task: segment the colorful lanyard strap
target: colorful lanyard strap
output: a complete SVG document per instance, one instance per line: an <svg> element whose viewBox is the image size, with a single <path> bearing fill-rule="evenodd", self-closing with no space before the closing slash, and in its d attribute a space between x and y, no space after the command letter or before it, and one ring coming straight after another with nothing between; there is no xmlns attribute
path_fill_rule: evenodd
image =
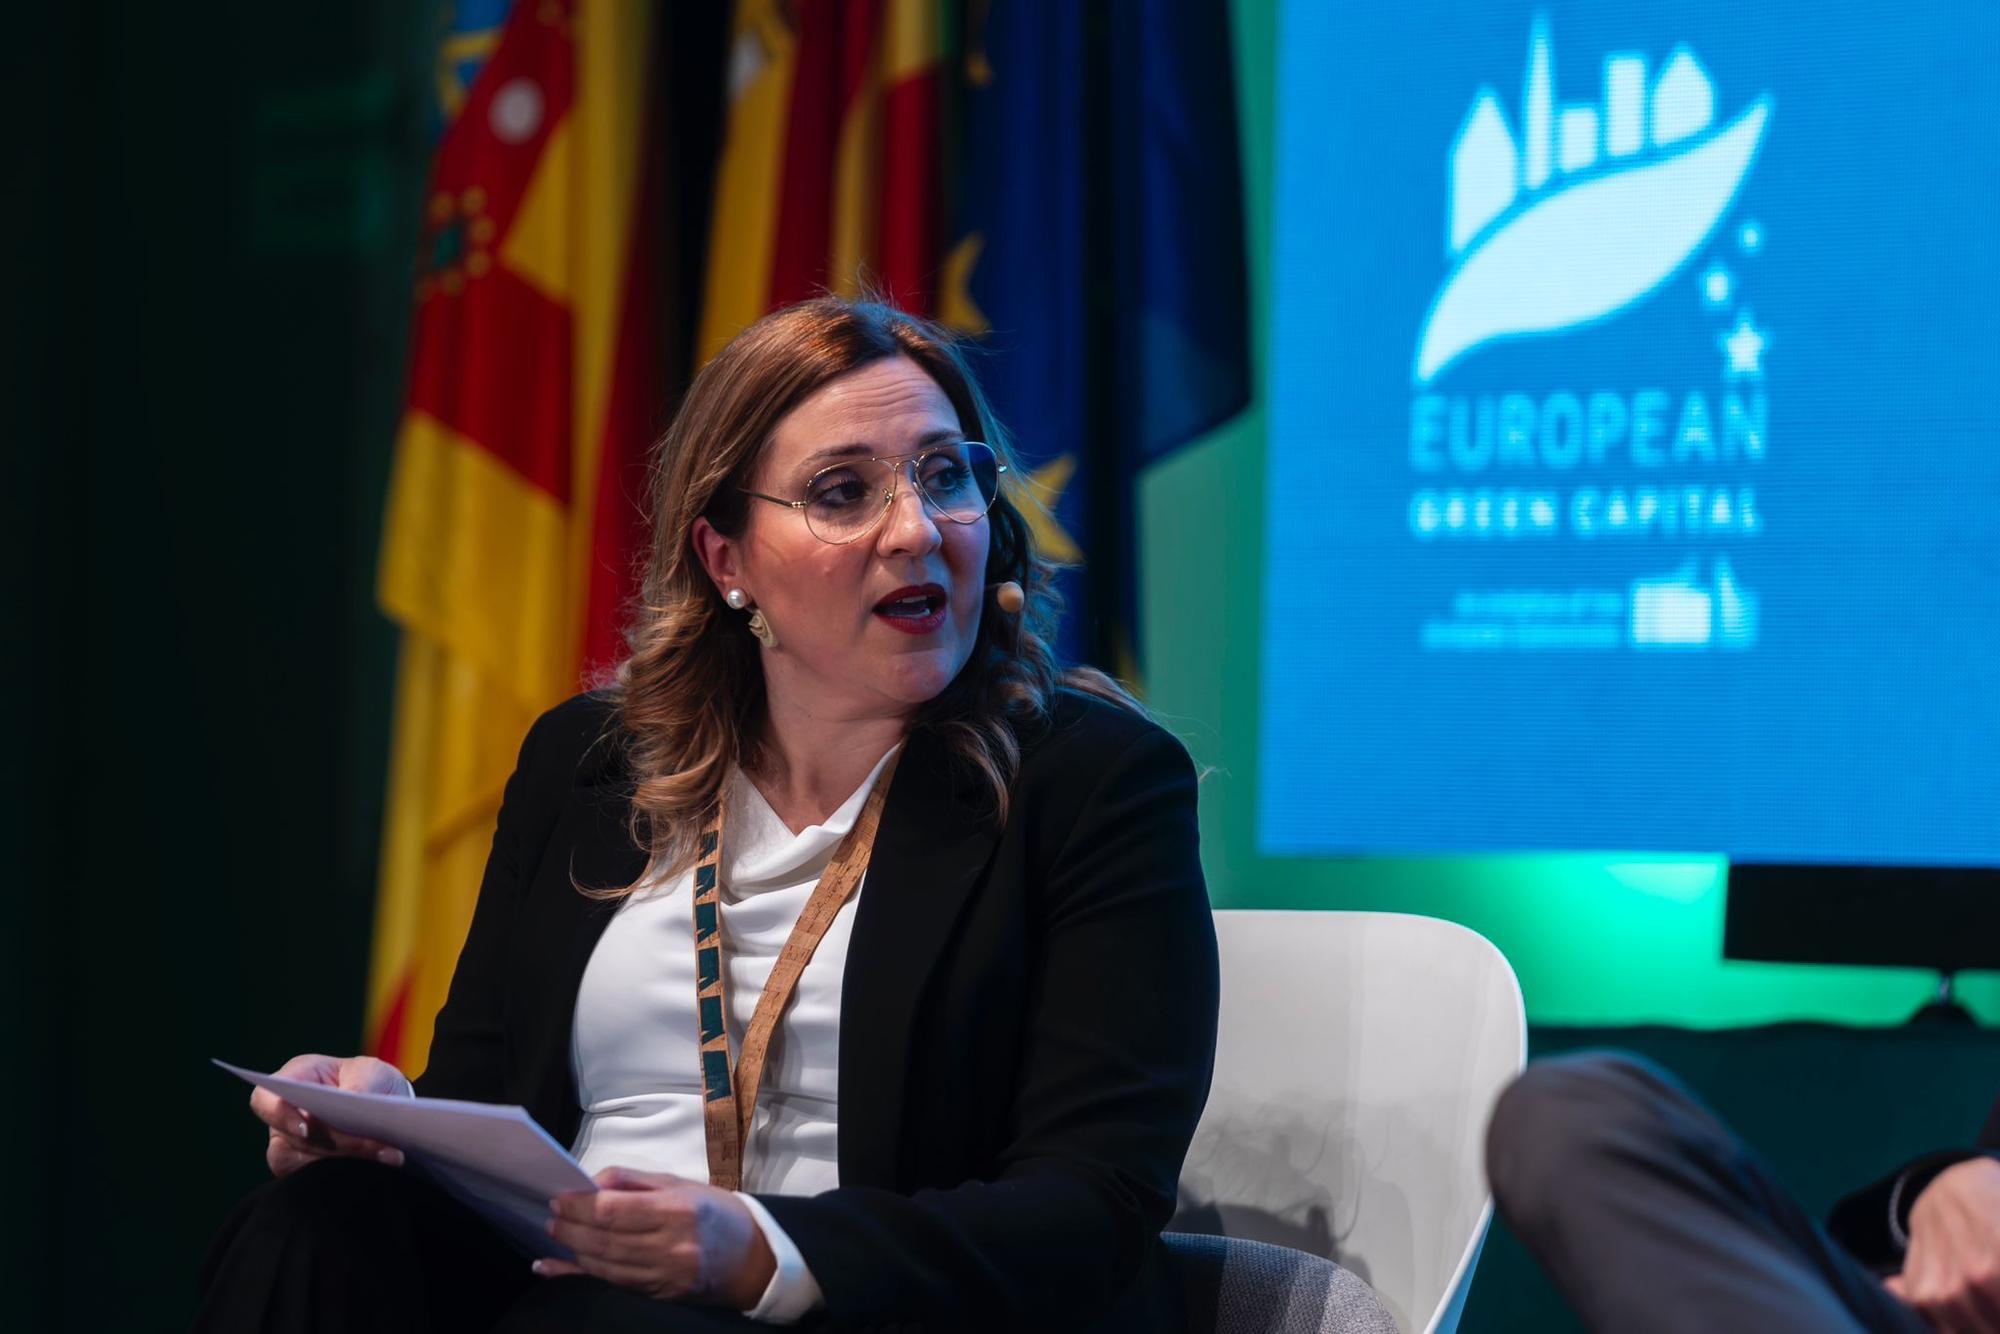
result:
<svg viewBox="0 0 2000 1334"><path fill-rule="evenodd" d="M733 1072L730 1059L721 951L720 890L721 838L725 815L720 805L698 843L693 902L700 1059L710 1183L730 1191L741 1188L743 1145L748 1136L765 1059L776 1025L817 945L865 873L899 754L884 766L853 828L843 837L791 931L757 1003Z"/></svg>

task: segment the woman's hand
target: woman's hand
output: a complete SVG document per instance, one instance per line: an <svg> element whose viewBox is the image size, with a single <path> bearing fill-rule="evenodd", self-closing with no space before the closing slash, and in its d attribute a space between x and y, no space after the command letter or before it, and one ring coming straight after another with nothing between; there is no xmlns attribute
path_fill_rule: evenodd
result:
<svg viewBox="0 0 2000 1334"><path fill-rule="evenodd" d="M585 1273L668 1300L695 1299L743 1311L756 1306L776 1269L775 1258L747 1206L731 1192L676 1176L612 1168L596 1173L597 1192L569 1192L552 1200L551 1235L574 1252L576 1263L552 1259L538 1261L534 1271L546 1277Z"/></svg>
<svg viewBox="0 0 2000 1334"><path fill-rule="evenodd" d="M271 1173L281 1177L314 1160L331 1157L369 1157L393 1166L404 1160L400 1150L381 1142L335 1131L272 1092L258 1087L249 1098L252 1112L270 1128L266 1157ZM394 1094L411 1092L411 1083L396 1067L375 1058L362 1056L344 1058L309 1054L293 1057L275 1072L280 1077L357 1091Z"/></svg>

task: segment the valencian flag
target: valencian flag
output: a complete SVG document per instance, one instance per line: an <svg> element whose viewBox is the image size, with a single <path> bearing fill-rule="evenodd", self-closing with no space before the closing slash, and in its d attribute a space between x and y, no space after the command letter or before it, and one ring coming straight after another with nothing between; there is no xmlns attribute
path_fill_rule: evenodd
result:
<svg viewBox="0 0 2000 1334"><path fill-rule="evenodd" d="M1114 0L1098 5L1055 0L994 0L969 9L962 59L963 114L946 320L981 337L989 352L980 375L1055 521L1041 533L1045 552L1080 565L1061 581L1070 605L1060 649L1133 678L1137 673L1134 493L1140 469L1237 413L1248 401L1250 381L1240 166L1226 0Z"/></svg>
<svg viewBox="0 0 2000 1334"><path fill-rule="evenodd" d="M509 10L470 4L461 13L476 25L452 33L440 58L446 121L425 204L406 409L399 430L379 575L380 603L403 629L368 1012L370 1049L413 1069L422 1064L476 896L504 784L531 720L577 689L587 670L615 660L618 610L630 593L634 551L643 525L634 477L662 411L655 134L660 123L652 69L658 13L651 5L594 0L521 0Z"/></svg>

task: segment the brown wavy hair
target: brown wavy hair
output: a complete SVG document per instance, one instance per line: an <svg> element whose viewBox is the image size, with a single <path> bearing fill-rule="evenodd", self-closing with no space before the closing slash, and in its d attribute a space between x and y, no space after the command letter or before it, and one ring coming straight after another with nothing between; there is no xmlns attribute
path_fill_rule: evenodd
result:
<svg viewBox="0 0 2000 1334"><path fill-rule="evenodd" d="M754 769L762 758L765 687L759 651L740 614L730 612L696 555L691 536L695 519L705 517L724 537L738 538L748 522L747 487L778 423L809 396L840 376L889 357L906 356L933 378L953 405L966 438L988 442L1008 468L993 506L985 583L1013 580L1023 587L1027 604L1017 617L986 606L968 662L942 693L918 710L911 730L931 730L991 794L994 820L1005 823L1024 731L1047 720L1055 692L1068 686L1140 711L1141 707L1115 680L1091 667L1060 669L1048 642L1062 603L1051 583L1056 566L1039 554L1023 510L1038 506L955 338L942 328L876 301L827 296L783 308L745 329L699 371L653 457L651 484L652 542L639 605L627 633L629 652L611 685L633 777L632 838L649 852L649 873L672 875L692 863L695 840L719 799L732 764ZM598 893L613 898L632 892L636 885Z"/></svg>

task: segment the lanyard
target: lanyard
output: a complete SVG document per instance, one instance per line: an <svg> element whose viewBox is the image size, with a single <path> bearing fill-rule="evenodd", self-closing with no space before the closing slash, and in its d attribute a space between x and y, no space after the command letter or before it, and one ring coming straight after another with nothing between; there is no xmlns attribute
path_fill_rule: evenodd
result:
<svg viewBox="0 0 2000 1334"><path fill-rule="evenodd" d="M791 931L757 1003L732 1075L726 1021L725 981L721 965L720 868L724 812L720 806L699 840L693 895L700 1060L710 1184L726 1189L741 1189L743 1145L749 1131L765 1058L778 1020L820 940L865 873L899 754L883 768L853 828L843 837Z"/></svg>

